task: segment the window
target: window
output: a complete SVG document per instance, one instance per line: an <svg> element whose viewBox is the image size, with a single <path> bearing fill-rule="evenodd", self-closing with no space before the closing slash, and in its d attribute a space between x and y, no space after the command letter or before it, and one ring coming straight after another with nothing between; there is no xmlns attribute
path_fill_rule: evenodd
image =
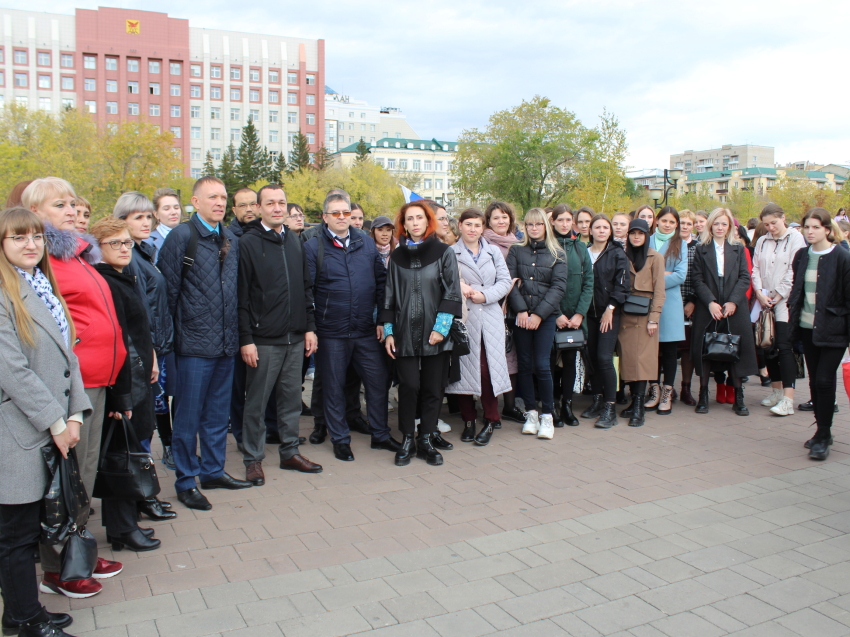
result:
<svg viewBox="0 0 850 637"><path fill-rule="evenodd" d="M370 144L371 142L373 146L375 144L376 138L374 137L370 137Z"/></svg>
<svg viewBox="0 0 850 637"><path fill-rule="evenodd" d="M149 74L159 74L161 71L161 62L157 60L149 60Z"/></svg>
<svg viewBox="0 0 850 637"><path fill-rule="evenodd" d="M279 92L277 91L269 91L269 102L272 103L279 103Z"/></svg>
<svg viewBox="0 0 850 637"><path fill-rule="evenodd" d="M191 168L190 170L192 179L196 180L201 178L201 169L199 168Z"/></svg>
<svg viewBox="0 0 850 637"><path fill-rule="evenodd" d="M201 85L190 85L190 97L195 98L201 98ZM211 92L211 98L212 96L212 90ZM220 91L220 87L218 90Z"/></svg>
<svg viewBox="0 0 850 637"><path fill-rule="evenodd" d="M182 63L178 62L170 62L170 75L176 76L180 76L182 73Z"/></svg>
<svg viewBox="0 0 850 637"><path fill-rule="evenodd" d="M441 161L435 161L435 171L437 171L442 172L443 168L443 162Z"/></svg>
<svg viewBox="0 0 850 637"><path fill-rule="evenodd" d="M38 88L43 89L51 89L51 75L38 75ZM93 88L86 90L95 90Z"/></svg>
<svg viewBox="0 0 850 637"><path fill-rule="evenodd" d="M241 129L231 129L230 132L230 139L232 142L236 142L240 141L241 137Z"/></svg>
<svg viewBox="0 0 850 637"><path fill-rule="evenodd" d="M276 110L273 110L269 111L269 122L272 123L277 123L278 121L278 111Z"/></svg>
<svg viewBox="0 0 850 637"><path fill-rule="evenodd" d="M201 149L199 148L194 148L194 147L190 149L190 160L200 160L201 158Z"/></svg>
<svg viewBox="0 0 850 637"><path fill-rule="evenodd" d="M95 114L97 111L96 106L96 102L92 100L84 101L84 111L91 114Z"/></svg>
<svg viewBox="0 0 850 637"><path fill-rule="evenodd" d="M26 50L14 50L14 64L25 65L28 63L28 55Z"/></svg>
<svg viewBox="0 0 850 637"><path fill-rule="evenodd" d="M251 109L249 112L249 121L256 122L258 122L260 117L260 111L257 109Z"/></svg>
<svg viewBox="0 0 850 637"><path fill-rule="evenodd" d="M193 139L200 139L201 137L201 127L191 127L190 130L190 138Z"/></svg>
<svg viewBox="0 0 850 637"><path fill-rule="evenodd" d="M131 115L139 115L140 110L139 109L139 104L137 103L128 103L128 114Z"/></svg>
<svg viewBox="0 0 850 637"><path fill-rule="evenodd" d="M231 108L230 111L230 120L233 121L240 121L241 119L241 109L237 108Z"/></svg>
<svg viewBox="0 0 850 637"><path fill-rule="evenodd" d="M388 158L387 161L387 169L390 170L394 170L396 167L396 159L392 158Z"/></svg>
<svg viewBox="0 0 850 637"><path fill-rule="evenodd" d="M220 120L221 118L221 107L211 107L210 118L214 120Z"/></svg>
<svg viewBox="0 0 850 637"><path fill-rule="evenodd" d="M213 140L220 140L221 138L221 129L219 128L211 128L210 131L210 139Z"/></svg>
<svg viewBox="0 0 850 637"><path fill-rule="evenodd" d="M291 112L291 111L287 113L287 123L292 124L298 123L297 122L297 112Z"/></svg>
<svg viewBox="0 0 850 637"><path fill-rule="evenodd" d="M430 190L432 187L432 180L430 179L424 179L424 189Z"/></svg>
<svg viewBox="0 0 850 637"><path fill-rule="evenodd" d="M278 139L279 135L278 131L273 130L269 130L269 140L267 140L271 143L278 143Z"/></svg>
<svg viewBox="0 0 850 637"><path fill-rule="evenodd" d="M29 101L27 96L17 95L19 96L15 96L15 102L20 106L25 108L28 107Z"/></svg>
<svg viewBox="0 0 850 637"><path fill-rule="evenodd" d="M435 189L440 190L443 188L443 180L441 179L436 179L435 182Z"/></svg>
<svg viewBox="0 0 850 637"><path fill-rule="evenodd" d="M384 166L384 159L382 158L375 158L375 160L374 160L376 164L382 167Z"/></svg>
<svg viewBox="0 0 850 637"><path fill-rule="evenodd" d="M425 160L424 163L424 170L428 171L432 170L432 161L428 160Z"/></svg>
<svg viewBox="0 0 850 637"><path fill-rule="evenodd" d="M260 80L260 70L255 68L251 68L250 70L249 68L249 80L253 82L259 82Z"/></svg>
<svg viewBox="0 0 850 637"><path fill-rule="evenodd" d="M287 83L292 85L297 84L297 74L295 73L288 73L287 76Z"/></svg>
<svg viewBox="0 0 850 637"><path fill-rule="evenodd" d="M250 89L249 92L249 100L253 102L256 102L260 101L260 91L256 89Z"/></svg>
<svg viewBox="0 0 850 637"><path fill-rule="evenodd" d="M170 96L177 97L181 96L181 85L179 84L171 84L170 87Z"/></svg>
<svg viewBox="0 0 850 637"><path fill-rule="evenodd" d="M217 66L213 65L215 66L211 66L210 73L210 77L216 79L221 78L222 76L222 68L221 66Z"/></svg>
<svg viewBox="0 0 850 637"><path fill-rule="evenodd" d="M316 80L315 75L310 74L306 74L306 84L309 85L314 85L316 84Z"/></svg>
<svg viewBox="0 0 850 637"><path fill-rule="evenodd" d="M447 163L446 170L448 172L452 172L452 162L448 161Z"/></svg>
<svg viewBox="0 0 850 637"><path fill-rule="evenodd" d="M360 128L361 131L366 131L366 125L363 123L361 123Z"/></svg>
<svg viewBox="0 0 850 637"><path fill-rule="evenodd" d="M149 116L152 117L159 117L160 115L160 105L158 104L149 104Z"/></svg>
<svg viewBox="0 0 850 637"><path fill-rule="evenodd" d="M191 65L190 66L190 76L193 77L201 77L202 75L202 69L201 65L193 64Z"/></svg>
<svg viewBox="0 0 850 637"><path fill-rule="evenodd" d="M74 90L74 77L64 76L61 79L61 90ZM116 84L116 93L117 91L117 82ZM107 84L108 87L108 81Z"/></svg>
<svg viewBox="0 0 850 637"><path fill-rule="evenodd" d="M128 93L133 94L138 94L139 92L139 83L135 81L132 81L128 82Z"/></svg>
<svg viewBox="0 0 850 637"><path fill-rule="evenodd" d="M201 107L199 106L194 105L190 106L190 117L193 118L200 118L201 116Z"/></svg>
<svg viewBox="0 0 850 637"><path fill-rule="evenodd" d="M176 138L182 138L182 130L180 126L172 126L171 128L170 126L170 131L174 136Z"/></svg>
<svg viewBox="0 0 850 637"><path fill-rule="evenodd" d="M178 118L181 117L181 106L179 105L171 105L170 108L170 116L174 118Z"/></svg>
<svg viewBox="0 0 850 637"><path fill-rule="evenodd" d="M421 160L413 160L412 164L413 166L413 170L416 171L420 171L421 169Z"/></svg>
<svg viewBox="0 0 850 637"><path fill-rule="evenodd" d="M24 88L28 87L28 77L27 73L14 73L14 83L15 87L19 87Z"/></svg>
<svg viewBox="0 0 850 637"><path fill-rule="evenodd" d="M370 132L374 132L376 129L376 125L374 124L370 124Z"/></svg>
<svg viewBox="0 0 850 637"><path fill-rule="evenodd" d="M44 111L48 111L52 110L52 99L49 97L39 97L39 109Z"/></svg>
<svg viewBox="0 0 850 637"><path fill-rule="evenodd" d="M315 105L315 94L307 94L306 99L306 105Z"/></svg>
<svg viewBox="0 0 850 637"><path fill-rule="evenodd" d="M344 135L340 135L339 138L339 142L340 144L344 143L345 139Z"/></svg>
<svg viewBox="0 0 850 637"><path fill-rule="evenodd" d="M395 132L395 138L399 139L400 137L401 139L401 135L398 131L396 134Z"/></svg>
<svg viewBox="0 0 850 637"><path fill-rule="evenodd" d="M241 68L231 66L230 69L230 79L233 80L240 80L241 78Z"/></svg>
<svg viewBox="0 0 850 637"><path fill-rule="evenodd" d="M210 87L210 98L213 99L221 99L222 91L221 87Z"/></svg>
<svg viewBox="0 0 850 637"><path fill-rule="evenodd" d="M275 83L275 84L279 83L279 79L280 75L279 71L275 70L270 70L269 73L269 83Z"/></svg>
<svg viewBox="0 0 850 637"><path fill-rule="evenodd" d="M287 98L287 103L290 104L297 104L297 94L293 93L288 93Z"/></svg>
<svg viewBox="0 0 850 637"><path fill-rule="evenodd" d="M211 158L215 160L220 160L221 158L221 149L219 148L211 148L209 152L210 152Z"/></svg>
<svg viewBox="0 0 850 637"><path fill-rule="evenodd" d="M406 159L400 159L399 162L399 169L402 170L407 170L408 166L408 160Z"/></svg>
<svg viewBox="0 0 850 637"><path fill-rule="evenodd" d="M156 82L153 82L149 84L149 93L152 95L159 95L161 94L160 83Z"/></svg>
<svg viewBox="0 0 850 637"><path fill-rule="evenodd" d="M64 68L73 68L73 54L61 54L61 66Z"/></svg>
<svg viewBox="0 0 850 637"><path fill-rule="evenodd" d="M140 59L131 58L127 58L127 71L132 73L139 72L140 63Z"/></svg>
<svg viewBox="0 0 850 637"><path fill-rule="evenodd" d="M354 118L354 112L349 112L348 115L349 118Z"/></svg>
<svg viewBox="0 0 850 637"><path fill-rule="evenodd" d="M96 56L88 55L83 55L84 69L96 69L96 60L97 60Z"/></svg>
<svg viewBox="0 0 850 637"><path fill-rule="evenodd" d="M312 145L315 144L315 134L313 133L307 133L306 135L308 144Z"/></svg>
<svg viewBox="0 0 850 637"><path fill-rule="evenodd" d="M51 57L49 52L37 52L37 62L38 66L51 66Z"/></svg>
<svg viewBox="0 0 850 637"><path fill-rule="evenodd" d="M306 114L306 123L309 125L315 125L315 114Z"/></svg>
<svg viewBox="0 0 850 637"><path fill-rule="evenodd" d="M113 101L111 102L106 102L106 114L117 115L118 113L118 103Z"/></svg>
<svg viewBox="0 0 850 637"><path fill-rule="evenodd" d="M230 99L233 101L241 101L241 89L237 88L231 88L230 95Z"/></svg>

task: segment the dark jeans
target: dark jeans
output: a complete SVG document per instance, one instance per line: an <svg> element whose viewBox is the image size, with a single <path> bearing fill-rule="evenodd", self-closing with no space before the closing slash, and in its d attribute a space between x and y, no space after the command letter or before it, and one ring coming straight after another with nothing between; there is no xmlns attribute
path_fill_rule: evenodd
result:
<svg viewBox="0 0 850 637"><path fill-rule="evenodd" d="M242 436L244 413L246 397L246 381L247 367L239 353L234 358L234 369L230 413L230 424L231 432L238 443L242 443ZM277 419L276 394L272 392L265 410L265 423L267 432L276 432L278 428ZM302 383L304 373L302 371Z"/></svg>
<svg viewBox="0 0 850 637"><path fill-rule="evenodd" d="M389 372L385 363L383 345L373 336L354 338L322 338L322 344L316 355L322 370L322 385L325 420L332 442L349 444L351 440L346 411L346 390L348 386L349 370L353 367L357 380L358 408L360 379L364 381L368 416L373 440L384 441L390 437L388 422L388 404Z"/></svg>
<svg viewBox="0 0 850 637"><path fill-rule="evenodd" d="M602 394L605 402L612 403L616 401L617 382L617 375L613 362L614 353L618 337L621 317L620 313L615 311L613 315L611 328L605 332L601 332L599 319L592 316L587 316L588 326L587 351L589 360L592 367L590 376L592 390L594 395Z"/></svg>
<svg viewBox="0 0 850 637"><path fill-rule="evenodd" d="M659 345L659 356L660 360L659 373L660 378L663 371L663 384L667 386L674 386L676 377L678 352L678 342L661 342Z"/></svg>
<svg viewBox="0 0 850 637"><path fill-rule="evenodd" d="M499 421L500 417L498 407L498 401L494 394L485 349L483 341L480 346L480 366L481 398L483 417L488 420L494 422ZM471 395L457 395L461 415L464 421L474 421L477 417L474 397Z"/></svg>
<svg viewBox="0 0 850 637"><path fill-rule="evenodd" d="M350 422L358 416L362 416L360 398L361 379L354 369L352 365L348 365L346 372L344 389L345 411L345 421ZM311 410L313 414L314 424L319 426L326 425L324 410L324 383L320 358L317 351L315 358L315 367L311 398Z"/></svg>
<svg viewBox="0 0 850 637"><path fill-rule="evenodd" d="M0 504L0 587L3 593L4 606L13 620L20 622L33 618L42 608L39 602L34 555L39 543L40 531L40 515L41 501L23 504Z"/></svg>
<svg viewBox="0 0 850 637"><path fill-rule="evenodd" d="M782 382L783 388L795 388L797 367L793 352L791 340L790 327L788 323L775 321L776 335L776 344L778 351L778 355L771 358L765 355L766 362L766 366L772 382Z"/></svg>
<svg viewBox="0 0 850 637"><path fill-rule="evenodd" d="M417 399L421 400L421 418L419 428L419 434L429 434L437 431L437 425L449 371L450 351L430 356L398 357L395 361L395 367L400 381L398 402L399 428L402 434L409 435L414 434L417 406Z"/></svg>
<svg viewBox="0 0 850 637"><path fill-rule="evenodd" d="M553 414L554 409L553 385L550 364L550 355L553 345L556 326L556 318L554 314L541 322L537 330L530 330L513 325L514 345L517 349L519 372L517 392L524 402L527 411L536 410L536 405L534 385L532 374L537 381L537 387L542 405L541 414Z"/></svg>
<svg viewBox="0 0 850 637"><path fill-rule="evenodd" d="M809 378L809 382L817 429L814 439L822 440L830 438L836 394L836 374L846 348L830 347L817 347L812 342L812 330L800 328L800 331Z"/></svg>

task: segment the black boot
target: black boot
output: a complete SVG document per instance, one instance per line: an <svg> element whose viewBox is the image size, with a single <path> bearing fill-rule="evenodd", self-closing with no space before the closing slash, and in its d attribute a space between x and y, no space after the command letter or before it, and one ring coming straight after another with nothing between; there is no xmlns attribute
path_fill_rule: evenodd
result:
<svg viewBox="0 0 850 637"><path fill-rule="evenodd" d="M431 440L434 447L441 450L453 450L453 444L444 439L439 431L435 431L431 436Z"/></svg>
<svg viewBox="0 0 850 637"><path fill-rule="evenodd" d="M632 395L632 400L630 406L625 409L621 411L621 417L626 418L631 418L635 404L635 395Z"/></svg>
<svg viewBox="0 0 850 637"><path fill-rule="evenodd" d="M110 537L111 546L113 551L120 551L125 547L137 552L148 551L158 548L161 544L160 540L147 537L138 527L130 532Z"/></svg>
<svg viewBox="0 0 850 637"><path fill-rule="evenodd" d="M396 452L395 461L396 466L405 466L409 464L412 457L416 452L416 446L413 434L403 435L400 449Z"/></svg>
<svg viewBox="0 0 850 637"><path fill-rule="evenodd" d="M697 404L695 408L695 412L699 414L707 414L709 410L708 403L709 405L709 388L701 386L699 392L699 398Z"/></svg>
<svg viewBox="0 0 850 637"><path fill-rule="evenodd" d="M435 449L432 438L435 434L420 434L416 441L416 455L418 458L425 459L428 464L433 465L443 465L443 460L442 455Z"/></svg>
<svg viewBox="0 0 850 637"><path fill-rule="evenodd" d="M563 428L564 426L563 416L562 415L563 409L561 408L560 410L556 410L553 414L553 426L556 428Z"/></svg>
<svg viewBox="0 0 850 637"><path fill-rule="evenodd" d="M573 413L572 408L572 403L571 399L566 401L562 401L561 406L561 418L563 422L566 426L579 426L579 421Z"/></svg>
<svg viewBox="0 0 850 637"><path fill-rule="evenodd" d="M48 613L42 606L41 611L35 616L27 620L20 624L19 637L71 637L61 628L51 622L51 617L56 615ZM66 626L72 622L68 621L65 625Z"/></svg>
<svg viewBox="0 0 850 637"><path fill-rule="evenodd" d="M739 387L734 389L735 395L733 406L733 410L736 415L741 416L750 416L748 408L744 405L744 394L743 387Z"/></svg>
<svg viewBox="0 0 850 637"><path fill-rule="evenodd" d="M147 500L137 502L137 508L140 515L144 515L155 521L170 520L177 517L177 513L173 511L164 509L159 501L154 497Z"/></svg>
<svg viewBox="0 0 850 637"><path fill-rule="evenodd" d="M581 418L594 418L598 417L601 413L604 407L605 403L601 394L593 395L593 402L591 406L581 414Z"/></svg>
<svg viewBox="0 0 850 637"><path fill-rule="evenodd" d="M490 421L485 418L484 421L484 426L475 437L474 440L475 444L479 446L486 446L489 442L493 434L494 428L494 422Z"/></svg>
<svg viewBox="0 0 850 637"><path fill-rule="evenodd" d="M4 609L2 617L2 632L4 636L17 635L26 622L15 622L8 613L8 608L4 604ZM49 621L56 629L62 629L70 625L73 621L72 617L68 614L64 613L53 613L45 611Z"/></svg>
<svg viewBox="0 0 850 637"><path fill-rule="evenodd" d="M598 428L610 428L617 425L617 420L615 408L615 403L605 403L602 412L599 417L594 426Z"/></svg>
<svg viewBox="0 0 850 637"><path fill-rule="evenodd" d="M314 445L321 444L325 441L327 434L327 429L325 424L314 423L314 428L309 437L309 442Z"/></svg>
<svg viewBox="0 0 850 637"><path fill-rule="evenodd" d="M475 429L476 421L464 421L464 428L460 438L462 442L472 442L475 438Z"/></svg>
<svg viewBox="0 0 850 637"><path fill-rule="evenodd" d="M628 404L628 399L625 392L625 388L620 388L616 393L616 403L621 405Z"/></svg>
<svg viewBox="0 0 850 637"><path fill-rule="evenodd" d="M645 396L641 395L639 396L635 396L633 406L633 411L628 423L629 427L639 427L644 425L645 421L645 410L644 406Z"/></svg>

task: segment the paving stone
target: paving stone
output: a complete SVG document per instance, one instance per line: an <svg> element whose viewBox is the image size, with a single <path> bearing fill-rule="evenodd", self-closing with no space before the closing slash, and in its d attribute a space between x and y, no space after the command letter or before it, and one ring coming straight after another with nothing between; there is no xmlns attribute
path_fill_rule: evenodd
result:
<svg viewBox="0 0 850 637"><path fill-rule="evenodd" d="M329 588L332 584L321 571L315 570L290 573L254 580L250 583L260 599L265 599L279 597L307 591L314 591L318 589Z"/></svg>
<svg viewBox="0 0 850 637"><path fill-rule="evenodd" d="M776 607L785 612L790 613L815 604L835 597L836 593L816 583L800 577L794 577L767 586L752 592L752 595Z"/></svg>
<svg viewBox="0 0 850 637"><path fill-rule="evenodd" d="M440 637L477 637L494 633L494 627L473 610L466 610L430 618L426 622L439 633Z"/></svg>
<svg viewBox="0 0 850 637"><path fill-rule="evenodd" d="M518 577L515 573L508 573L508 574L500 575L492 579L494 580L509 590L515 596L527 595L538 591L537 589Z"/></svg>
<svg viewBox="0 0 850 637"><path fill-rule="evenodd" d="M220 637L282 637L283 633L277 624L273 623L260 626L253 626L246 628L229 631L223 631Z"/></svg>
<svg viewBox="0 0 850 637"><path fill-rule="evenodd" d="M199 612L186 614L156 620L157 628L161 637L200 637L235 629L244 628L246 624L236 607L226 607L206 610Z"/></svg>
<svg viewBox="0 0 850 637"><path fill-rule="evenodd" d="M245 622L249 626L261 625L301 616L302 614L295 606L290 599L284 597L282 598L272 598L239 604L237 607Z"/></svg>
<svg viewBox="0 0 850 637"><path fill-rule="evenodd" d="M736 572L729 569L724 569L693 578L694 581L706 586L716 591L725 597L733 596L745 593L760 587L760 585L752 580L743 576Z"/></svg>
<svg viewBox="0 0 850 637"><path fill-rule="evenodd" d="M406 623L375 630L369 633L369 637L440 637L438 632L423 620L418 620L412 622Z"/></svg>
<svg viewBox="0 0 850 637"><path fill-rule="evenodd" d="M563 629L572 637L601 637L601 633L580 619L573 613L566 613L568 614L559 615L551 618L552 621Z"/></svg>
<svg viewBox="0 0 850 637"><path fill-rule="evenodd" d="M610 600L617 599L645 591L648 588L635 580L620 572L616 572L585 580L582 583Z"/></svg>
<svg viewBox="0 0 850 637"><path fill-rule="evenodd" d="M668 583L689 579L703 574L703 571L682 561L677 558L669 558L644 565L642 568L654 575L664 580Z"/></svg>
<svg viewBox="0 0 850 637"><path fill-rule="evenodd" d="M254 589L249 582L236 582L216 586L201 588L200 592L204 599L206 606L210 608L233 605L255 601L259 599Z"/></svg>
<svg viewBox="0 0 850 637"><path fill-rule="evenodd" d="M529 624L523 625L508 629L499 632L499 637L540 637L545 635L547 637L573 637L562 628L551 620L547 619Z"/></svg>
<svg viewBox="0 0 850 637"><path fill-rule="evenodd" d="M776 618L784 613L777 608L748 594L744 594L728 598L713 604L713 607L739 621L749 626L756 625Z"/></svg>
<svg viewBox="0 0 850 637"><path fill-rule="evenodd" d="M128 637L159 637L159 633L156 627L156 623L152 620L145 621L125 626ZM73 632L79 634L87 634L85 630L80 628L77 613L75 613L74 617ZM278 635L280 634L278 630Z"/></svg>
<svg viewBox="0 0 850 637"><path fill-rule="evenodd" d="M427 593L421 592L385 600L381 603L391 615L401 624L438 615L445 614L446 610Z"/></svg>
<svg viewBox="0 0 850 637"><path fill-rule="evenodd" d="M846 564L839 564L828 567L807 573L802 578L825 587L840 595L842 595L850 593L850 567Z"/></svg>
<svg viewBox="0 0 850 637"><path fill-rule="evenodd" d="M640 542L630 545L631 548L641 553L654 560L658 560L679 555L688 551L667 538L655 538L653 539Z"/></svg>
<svg viewBox="0 0 850 637"><path fill-rule="evenodd" d="M519 622L509 614L496 604L487 604L482 606L478 606L475 610L481 616L498 631L502 631L519 626Z"/></svg>
<svg viewBox="0 0 850 637"><path fill-rule="evenodd" d="M99 629L136 623L147 620L153 620L164 617L179 615L180 611L173 594L165 594L128 601L113 603L93 608L96 625Z"/></svg>
<svg viewBox="0 0 850 637"><path fill-rule="evenodd" d="M618 631L625 630L663 618L664 613L636 596L630 596L625 598L577 611L577 616L582 620L604 635L608 635Z"/></svg>
<svg viewBox="0 0 850 637"><path fill-rule="evenodd" d="M725 597L716 591L692 579L673 583L663 587L639 593L636 595L668 615L674 615L698 607L710 604Z"/></svg>
<svg viewBox="0 0 850 637"><path fill-rule="evenodd" d="M361 616L368 621L372 628L380 628L392 625L398 623L397 619L380 603L375 602L373 603L368 603L356 606L355 609L359 612Z"/></svg>
<svg viewBox="0 0 850 637"><path fill-rule="evenodd" d="M452 586L467 582L467 580L456 571L449 566L439 566L428 569L428 572L435 577L446 586Z"/></svg>
<svg viewBox="0 0 850 637"><path fill-rule="evenodd" d="M800 637L797 633L791 631L774 621L770 621L738 632L732 633L729 637Z"/></svg>
<svg viewBox="0 0 850 637"><path fill-rule="evenodd" d="M575 558L586 553L574 545L562 539L529 547L529 549L542 557L548 561L553 563Z"/></svg>
<svg viewBox="0 0 850 637"><path fill-rule="evenodd" d="M745 563L751 560L752 557L742 552L726 546L716 546L680 555L677 559L705 572L709 572Z"/></svg>
<svg viewBox="0 0 850 637"><path fill-rule="evenodd" d="M722 612L713 606L705 606L696 608L691 611L695 615L699 616L727 632L733 632L746 628L746 624Z"/></svg>
<svg viewBox="0 0 850 637"><path fill-rule="evenodd" d="M502 554L492 555L460 562L451 565L452 568L468 581L474 581L479 579L490 578L506 573L511 573L527 569L526 564L509 554L506 553Z"/></svg>
<svg viewBox="0 0 850 637"><path fill-rule="evenodd" d="M773 533L766 533L755 535L748 538L728 543L731 548L741 551L755 558L765 557L771 555L796 548L799 544L793 541Z"/></svg>
<svg viewBox="0 0 850 637"><path fill-rule="evenodd" d="M282 621L278 625L285 637L340 637L354 633L372 630L370 625L353 607L340 610Z"/></svg>
<svg viewBox="0 0 850 637"><path fill-rule="evenodd" d="M445 585L430 572L426 570L422 570L383 577L383 581L390 585L399 595L405 595L444 587Z"/></svg>
<svg viewBox="0 0 850 637"><path fill-rule="evenodd" d="M518 577L538 590L543 590L566 585L593 577L595 573L573 560L568 560L556 563L524 570L515 573Z"/></svg>
<svg viewBox="0 0 850 637"><path fill-rule="evenodd" d="M322 589L314 592L315 597L330 611L370 602L380 601L399 596L392 588L382 580L378 579Z"/></svg>
<svg viewBox="0 0 850 637"><path fill-rule="evenodd" d="M204 599L198 589L183 591L178 591L173 594L182 614L197 612L207 609Z"/></svg>
<svg viewBox="0 0 850 637"><path fill-rule="evenodd" d="M357 562L351 562L344 565L344 569L349 572L355 580L360 581L377 578L399 573L399 569L385 557L381 557Z"/></svg>
<svg viewBox="0 0 850 637"><path fill-rule="evenodd" d="M689 612L684 612L652 622L651 625L670 637L681 637L685 635L689 637L719 637L726 634L726 631L711 623L696 614Z"/></svg>
<svg viewBox="0 0 850 637"><path fill-rule="evenodd" d="M604 596L589 587L583 581L571 584L560 587L587 606L593 606L604 603L609 600Z"/></svg>
<svg viewBox="0 0 850 637"><path fill-rule="evenodd" d="M816 637L840 637L848 635L848 627L812 609L806 608L794 613L778 618L776 622L800 635Z"/></svg>
<svg viewBox="0 0 850 637"><path fill-rule="evenodd" d="M532 534L520 530L516 530L489 536L482 537L469 540L468 543L485 555L493 555L531 546L539 542Z"/></svg>
<svg viewBox="0 0 850 637"><path fill-rule="evenodd" d="M587 553L593 553L607 550L636 542L635 538L619 529L613 528L574 537L566 540Z"/></svg>
<svg viewBox="0 0 850 637"><path fill-rule="evenodd" d="M563 589L556 588L506 600L497 604L521 623L526 624L567 612L572 612L586 606Z"/></svg>
<svg viewBox="0 0 850 637"><path fill-rule="evenodd" d="M510 591L493 580L483 580L479 582L471 582L445 588L430 591L430 595L443 607L450 613L468 608L473 608L490 603L496 603L514 597Z"/></svg>
<svg viewBox="0 0 850 637"><path fill-rule="evenodd" d="M325 612L325 608L312 592L304 592L287 596L287 598L296 609L300 615L313 615Z"/></svg>

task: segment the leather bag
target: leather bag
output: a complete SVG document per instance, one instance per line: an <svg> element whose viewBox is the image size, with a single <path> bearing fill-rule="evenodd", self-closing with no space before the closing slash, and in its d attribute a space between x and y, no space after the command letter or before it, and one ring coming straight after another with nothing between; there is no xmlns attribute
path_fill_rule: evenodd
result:
<svg viewBox="0 0 850 637"><path fill-rule="evenodd" d="M648 315L651 302L651 297L640 296L635 294L629 294L626 299L622 307L624 313L632 315L644 316Z"/></svg>
<svg viewBox="0 0 850 637"><path fill-rule="evenodd" d="M776 338L775 323L775 313L772 307L762 310L756 323L756 347L765 350L769 350L774 347Z"/></svg>
<svg viewBox="0 0 850 637"><path fill-rule="evenodd" d="M142 449L132 425L124 414L120 420L112 419L101 449L93 495L98 498L111 498L136 501L145 500L155 496L161 491L154 463L150 453ZM123 432L123 443L111 444L117 430Z"/></svg>
<svg viewBox="0 0 850 637"><path fill-rule="evenodd" d="M52 442L41 449L42 455L47 465L50 478L45 494L42 500L40 513L41 541L49 545L59 544L72 535L79 528L84 527L88 520L90 505L90 499L81 478L75 448L69 449L67 458L63 458L57 447Z"/></svg>
<svg viewBox="0 0 850 637"><path fill-rule="evenodd" d="M90 578L96 566L98 553L96 538L84 527L78 527L68 538L60 554L61 565L60 581L76 581Z"/></svg>
<svg viewBox="0 0 850 637"><path fill-rule="evenodd" d="M453 344L452 353L455 356L465 356L471 352L468 331L465 325L460 319L454 318L450 329L449 336Z"/></svg>
<svg viewBox="0 0 850 637"><path fill-rule="evenodd" d="M727 332L717 332L718 322L715 320L714 331L706 331L703 344L703 359L710 361L733 363L737 362L740 358L740 348L741 336L732 334L728 330L728 321L727 324Z"/></svg>
<svg viewBox="0 0 850 637"><path fill-rule="evenodd" d="M503 314L506 318L505 323L505 353L508 354L513 350L513 333L511 326L515 322L512 317L509 316L509 296L515 285L521 284L521 280L518 278L513 278L511 285L501 304Z"/></svg>
<svg viewBox="0 0 850 637"><path fill-rule="evenodd" d="M582 329L570 329L566 330L555 331L554 342L556 350L565 350L582 349L586 343L584 333Z"/></svg>

